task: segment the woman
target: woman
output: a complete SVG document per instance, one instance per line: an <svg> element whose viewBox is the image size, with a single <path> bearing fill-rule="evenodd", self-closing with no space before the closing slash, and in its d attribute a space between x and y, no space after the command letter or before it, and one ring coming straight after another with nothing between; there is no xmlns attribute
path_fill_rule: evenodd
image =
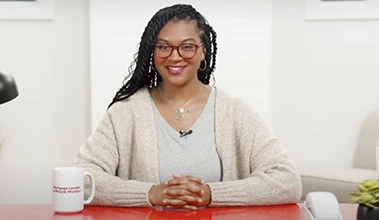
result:
<svg viewBox="0 0 379 220"><path fill-rule="evenodd" d="M215 32L202 15L189 5L178 4L159 10L150 20L142 36L137 56L130 69L130 74L123 86L116 94L99 126L79 151L74 165L83 167L94 176L96 183L96 192L92 205L103 205L144 207L153 206L164 206L176 208L195 209L201 206L223 206L268 205L291 203L296 203L301 195L301 182L295 166L288 153L272 134L258 114L246 103L240 99L229 95L225 92L209 85L211 76L215 69L217 46Z"/></svg>

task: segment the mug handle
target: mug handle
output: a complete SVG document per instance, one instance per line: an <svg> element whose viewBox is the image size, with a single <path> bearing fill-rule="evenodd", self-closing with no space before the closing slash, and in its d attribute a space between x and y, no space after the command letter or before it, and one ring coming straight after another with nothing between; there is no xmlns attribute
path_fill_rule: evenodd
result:
<svg viewBox="0 0 379 220"><path fill-rule="evenodd" d="M88 200L84 200L84 204L88 204L93 200L95 192L95 182L93 177L90 173L86 172L84 172L84 176L88 176L90 180L91 184L91 193L87 199Z"/></svg>

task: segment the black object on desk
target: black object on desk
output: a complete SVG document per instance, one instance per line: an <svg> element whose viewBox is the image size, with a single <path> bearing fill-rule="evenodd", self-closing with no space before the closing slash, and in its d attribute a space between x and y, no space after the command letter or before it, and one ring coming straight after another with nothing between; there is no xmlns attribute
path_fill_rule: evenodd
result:
<svg viewBox="0 0 379 220"><path fill-rule="evenodd" d="M18 91L16 83L14 79L11 75L0 72L0 104L6 103L6 102L10 101L18 96Z"/></svg>

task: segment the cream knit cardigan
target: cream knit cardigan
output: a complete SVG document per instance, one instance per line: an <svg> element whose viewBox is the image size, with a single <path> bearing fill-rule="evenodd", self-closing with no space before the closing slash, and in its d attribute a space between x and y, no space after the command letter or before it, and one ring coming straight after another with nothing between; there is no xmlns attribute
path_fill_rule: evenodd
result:
<svg viewBox="0 0 379 220"><path fill-rule="evenodd" d="M257 113L245 102L239 98L234 97L215 87L216 91L215 106L215 124L216 144L222 167L222 182L207 183L211 190L211 206L232 206L265 205L296 203L300 199L302 190L300 178L293 161L288 153L274 136ZM96 205L139 207L149 207L148 192L154 184L159 184L158 162L157 155L157 137L155 128L151 96L147 88L142 88L127 100L117 102L109 109L95 131L80 149L73 165L83 167L94 176L96 185L95 197L91 204ZM88 195L88 184L86 180L85 194Z"/></svg>

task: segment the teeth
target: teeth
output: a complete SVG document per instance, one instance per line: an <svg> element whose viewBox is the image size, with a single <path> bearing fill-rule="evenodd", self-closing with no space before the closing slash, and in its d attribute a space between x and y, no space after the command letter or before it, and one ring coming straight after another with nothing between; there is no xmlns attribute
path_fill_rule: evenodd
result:
<svg viewBox="0 0 379 220"><path fill-rule="evenodd" d="M177 71L181 69L181 67L169 67L169 69Z"/></svg>

